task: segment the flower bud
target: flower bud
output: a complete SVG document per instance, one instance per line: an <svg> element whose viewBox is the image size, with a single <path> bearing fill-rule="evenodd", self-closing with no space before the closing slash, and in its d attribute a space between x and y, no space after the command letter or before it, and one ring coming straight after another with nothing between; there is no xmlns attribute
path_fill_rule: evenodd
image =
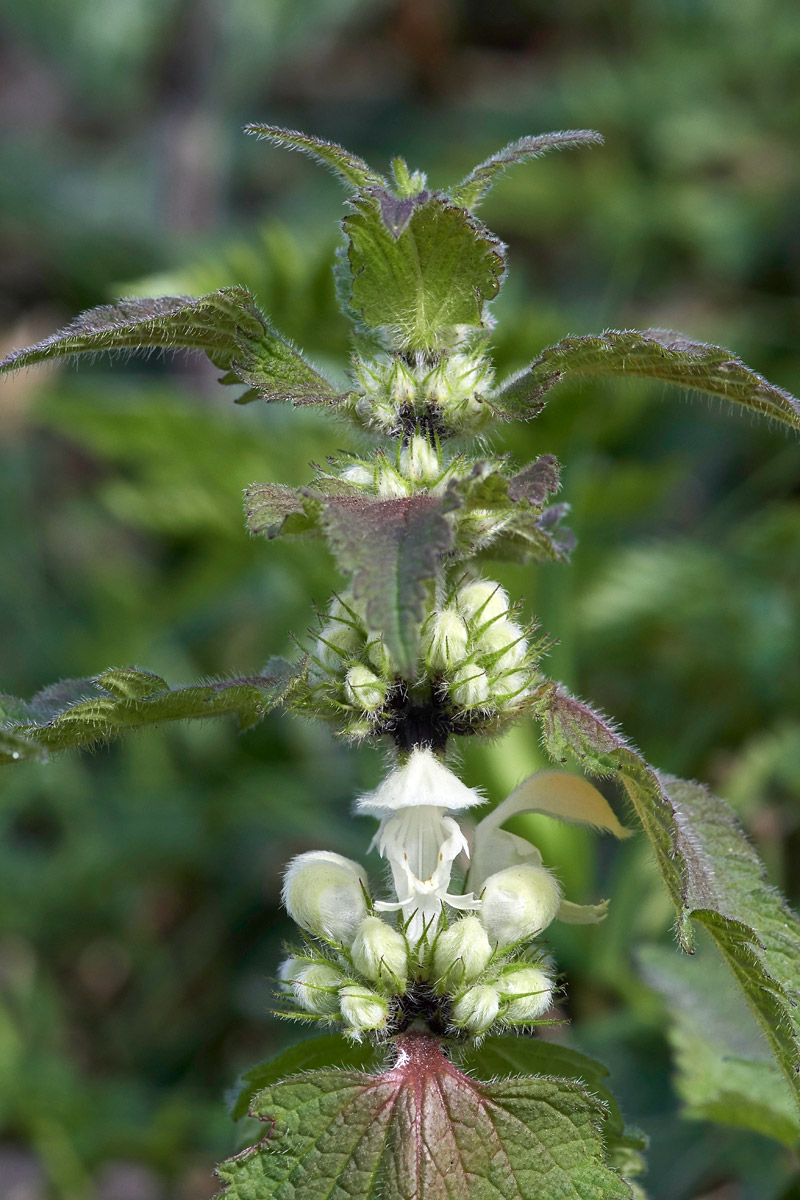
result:
<svg viewBox="0 0 800 1200"><path fill-rule="evenodd" d="M393 361L389 381L389 385L392 399L399 405L413 403L416 397L417 389L417 380L411 369L397 356Z"/></svg>
<svg viewBox="0 0 800 1200"><path fill-rule="evenodd" d="M441 990L452 991L474 982L487 966L492 953L492 948L487 935L478 917L469 915L458 920L449 928L437 936L434 949L434 968Z"/></svg>
<svg viewBox="0 0 800 1200"><path fill-rule="evenodd" d="M503 973L496 983L501 995L506 1002L503 1008L503 1018L515 1022L524 1022L537 1020L552 1006L553 980L545 971L533 966L523 966Z"/></svg>
<svg viewBox="0 0 800 1200"><path fill-rule="evenodd" d="M500 585L491 581L477 580L467 584L459 589L456 598L457 607L468 620L474 619L478 625L499 618L509 610L509 597Z"/></svg>
<svg viewBox="0 0 800 1200"><path fill-rule="evenodd" d="M381 1029L388 1019L388 1005L384 998L370 988L354 983L347 983L339 989L339 1001L342 1018L355 1032Z"/></svg>
<svg viewBox="0 0 800 1200"><path fill-rule="evenodd" d="M434 614L429 623L424 640L426 658L428 666L435 671L454 671L462 664L467 652L468 634L465 622L453 608L446 608Z"/></svg>
<svg viewBox="0 0 800 1200"><path fill-rule="evenodd" d="M359 864L336 853L324 851L313 851L299 855L290 862L285 875L282 896L283 904L292 918L300 927L329 940L349 945L367 914L365 894L366 878Z"/></svg>
<svg viewBox="0 0 800 1200"><path fill-rule="evenodd" d="M352 484L360 486L371 486L374 481L374 471L362 463L352 463L341 470L340 474L341 478Z"/></svg>
<svg viewBox="0 0 800 1200"><path fill-rule="evenodd" d="M345 693L350 703L368 712L372 712L382 707L386 694L386 685L366 666L359 664L355 664L348 670L345 681Z"/></svg>
<svg viewBox="0 0 800 1200"><path fill-rule="evenodd" d="M405 992L407 969L407 947L403 935L378 917L367 917L361 926L353 942L351 949L353 965L363 975L374 982L380 983L394 991Z"/></svg>
<svg viewBox="0 0 800 1200"><path fill-rule="evenodd" d="M482 654L497 656L493 661L493 667L510 668L519 664L525 656L528 648L523 629L515 622L505 618L499 618L481 632L476 644L476 651Z"/></svg>
<svg viewBox="0 0 800 1200"><path fill-rule="evenodd" d="M500 1005L500 999L496 988L490 985L475 985L460 995L453 1003L452 1012L453 1024L476 1036L484 1033L497 1021Z"/></svg>
<svg viewBox="0 0 800 1200"><path fill-rule="evenodd" d="M340 671L346 661L357 656L363 647L364 637L362 632L352 624L345 620L332 620L327 622L320 632L315 646L314 655L326 668L336 671Z"/></svg>
<svg viewBox="0 0 800 1200"><path fill-rule="evenodd" d="M413 436L401 452L400 460L401 470L405 476L415 481L431 481L437 478L441 470L439 455L435 447L431 445L427 437L417 435Z"/></svg>
<svg viewBox="0 0 800 1200"><path fill-rule="evenodd" d="M310 1012L318 1014L332 1014L338 1012L339 1007L338 992L344 980L343 974L332 965L321 963L310 963L290 958L284 966L287 970L281 972L283 982L290 987L295 999L300 1006Z"/></svg>
<svg viewBox="0 0 800 1200"><path fill-rule="evenodd" d="M489 684L486 672L474 663L466 663L455 671L450 682L450 694L455 704L463 708L471 708L485 703L489 697Z"/></svg>
<svg viewBox="0 0 800 1200"><path fill-rule="evenodd" d="M502 670L498 675L490 674L490 691L493 698L501 698L505 700L521 700L526 689L530 687L533 677L533 672L523 669L518 670Z"/></svg>
<svg viewBox="0 0 800 1200"><path fill-rule="evenodd" d="M366 657L373 668L382 675L386 676L394 674L394 661L381 636L376 636L369 641L366 647Z"/></svg>
<svg viewBox="0 0 800 1200"><path fill-rule="evenodd" d="M556 915L561 901L561 889L553 875L543 867L525 863L507 868L489 876L485 882L481 897L480 918L492 944L505 946L533 936L549 925Z"/></svg>

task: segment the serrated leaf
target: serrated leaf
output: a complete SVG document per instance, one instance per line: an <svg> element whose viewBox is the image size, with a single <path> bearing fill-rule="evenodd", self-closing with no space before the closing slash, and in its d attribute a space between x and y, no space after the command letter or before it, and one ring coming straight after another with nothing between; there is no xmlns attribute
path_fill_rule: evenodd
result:
<svg viewBox="0 0 800 1200"><path fill-rule="evenodd" d="M373 187L387 188L388 184L385 178L372 170L364 160L348 151L338 144L297 131L263 124L250 123L244 128L246 132L285 148L302 152L319 162L331 168L346 184L354 189Z"/></svg>
<svg viewBox="0 0 800 1200"><path fill-rule="evenodd" d="M573 754L591 774L619 777L629 796L654 849L657 862L677 910L679 939L684 950L692 950L692 920L708 930L739 984L800 1105L800 921L777 892L766 884L763 866L741 830L732 809L700 784L683 781L655 771L604 718L554 684L547 684L540 694L540 712L546 749L559 762Z"/></svg>
<svg viewBox="0 0 800 1200"><path fill-rule="evenodd" d="M601 335L566 338L546 351L528 368L514 376L489 398L500 415L525 419L535 416L543 406L542 396L564 379L576 376L624 376L672 383L717 396L800 430L800 402L787 392L771 384L724 348L691 340L673 331L652 329L643 331L606 331Z"/></svg>
<svg viewBox="0 0 800 1200"><path fill-rule="evenodd" d="M249 486L245 491L245 510L248 528L252 534L262 534L272 539L284 532L298 533L311 530L316 523L313 517L305 516L304 497L300 490L279 484L266 483Z"/></svg>
<svg viewBox="0 0 800 1200"><path fill-rule="evenodd" d="M459 1067L482 1079L527 1074L545 1075L579 1082L602 1101L606 1109L606 1121L603 1133L609 1160L624 1175L634 1176L645 1170L643 1154L647 1147L647 1138L639 1130L627 1128L615 1097L605 1082L610 1072L603 1064L574 1049L534 1037L514 1036L487 1037L478 1045L473 1044L459 1054Z"/></svg>
<svg viewBox="0 0 800 1200"><path fill-rule="evenodd" d="M43 757L43 750L33 742L9 731L0 729L0 764L6 764L18 762L28 759Z"/></svg>
<svg viewBox="0 0 800 1200"><path fill-rule="evenodd" d="M257 1095L251 1112L266 1123L266 1135L259 1144L223 1164L218 1171L226 1200L289 1200L378 1200L516 1200L631 1200L631 1188L606 1165L601 1131L605 1116L604 1106L576 1082L539 1077L480 1084L449 1063L436 1039L424 1034L407 1034L398 1040L397 1064L379 1076L343 1071L318 1071L292 1078Z"/></svg>
<svg viewBox="0 0 800 1200"><path fill-rule="evenodd" d="M131 298L84 312L64 329L27 348L13 352L0 362L0 372L30 366L46 360L80 354L156 348L171 350L187 349L204 351L215 365L227 372L223 382L246 383L263 399L309 403L332 402L338 398L337 388L307 363L300 353L276 333L257 306L251 293L243 287L228 287L199 298L169 296L152 299Z"/></svg>
<svg viewBox="0 0 800 1200"><path fill-rule="evenodd" d="M386 227L373 195L361 193L351 202L355 210L343 220L343 228L349 244L347 255L351 279L348 301L353 312L368 328L386 331L397 349L432 350L447 343L457 326L481 328L485 321L485 304L497 295L504 266L502 244L464 210L437 193L416 208L398 237Z"/></svg>
<svg viewBox="0 0 800 1200"><path fill-rule="evenodd" d="M340 569L350 576L352 592L356 600L365 603L367 623L371 629L382 634L400 673L407 673L415 667L420 624L423 618L429 585L436 577L442 555L451 548L453 536L452 528L444 513L444 504L441 498L420 495L415 497L381 501L358 498L334 498L326 500L320 520Z"/></svg>
<svg viewBox="0 0 800 1200"><path fill-rule="evenodd" d="M370 1042L356 1043L340 1034L328 1034L305 1040L245 1072L241 1078L241 1087L231 1109L232 1119L238 1120L246 1116L257 1093L295 1074L330 1067L342 1070L372 1071L380 1068L382 1056Z"/></svg>
<svg viewBox="0 0 800 1200"><path fill-rule="evenodd" d="M670 1016L670 1039L677 1069L676 1088L683 1102L685 1116L753 1130L795 1149L800 1141L800 1118L793 1097L742 997L731 987L721 963L704 951L691 959L659 946L641 948L637 955L646 981L665 998Z"/></svg>
<svg viewBox="0 0 800 1200"><path fill-rule="evenodd" d="M471 210L475 208L509 167L540 156L549 150L603 143L603 136L593 130L566 130L524 137L511 143L474 168L461 183L451 190L450 195L455 203Z"/></svg>
<svg viewBox="0 0 800 1200"><path fill-rule="evenodd" d="M72 747L86 747L109 740L125 731L160 722L206 718L230 714L237 717L242 728L249 728L280 701L291 684L294 668L278 659L269 663L269 673L250 677L222 680L174 688L158 677L135 668L113 669L93 679L66 681L45 690L29 702L16 702L14 722L0 731L5 736L19 737L49 750L62 750Z"/></svg>

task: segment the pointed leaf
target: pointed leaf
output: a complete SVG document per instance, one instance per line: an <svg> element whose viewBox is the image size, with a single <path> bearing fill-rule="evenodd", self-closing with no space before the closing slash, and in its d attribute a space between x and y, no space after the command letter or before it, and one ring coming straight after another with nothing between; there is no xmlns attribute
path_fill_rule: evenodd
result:
<svg viewBox="0 0 800 1200"><path fill-rule="evenodd" d="M684 1104L684 1116L753 1130L795 1149L800 1143L800 1116L787 1083L770 1055L769 1048L740 995L729 986L722 963L704 952L690 959L659 945L641 949L637 955L647 982L664 996L670 1016L670 1037L677 1069L676 1088Z"/></svg>
<svg viewBox="0 0 800 1200"><path fill-rule="evenodd" d="M618 1155L626 1160L624 1174L636 1175L646 1168L640 1153L647 1148L647 1138L636 1129L626 1129L617 1101L605 1082L610 1072L605 1066L577 1050L535 1037L519 1036L496 1036L485 1038L480 1044L470 1046L458 1056L459 1067L481 1078L499 1078L523 1074L545 1075L579 1082L606 1105L607 1118L603 1133L610 1162Z"/></svg>
<svg viewBox="0 0 800 1200"><path fill-rule="evenodd" d="M548 349L528 368L508 380L490 399L497 411L508 418L530 418L542 410L542 396L563 379L578 376L624 376L667 382L714 395L791 426L800 430L800 402L787 392L771 384L724 348L694 341L671 331L652 329L644 331L608 331L599 336L569 337Z"/></svg>
<svg viewBox="0 0 800 1200"><path fill-rule="evenodd" d="M656 858L678 914L678 934L683 949L692 949L692 919L708 930L739 984L793 1090L800 1103L800 922L776 891L765 884L763 866L743 834L732 809L702 786L656 772L604 718L551 683L541 691L540 714L547 751L562 763L570 753L592 774L618 777L623 784L655 851Z"/></svg>
<svg viewBox="0 0 800 1200"><path fill-rule="evenodd" d="M428 590L438 571L441 557L452 545L452 528L445 515L442 498L421 495L412 498L380 501L357 498L334 498L325 501L321 522L339 567L352 578L351 588L355 599L365 603L367 621L371 629L382 634L400 672L407 673L415 668L419 629L423 618Z"/></svg>
<svg viewBox="0 0 800 1200"><path fill-rule="evenodd" d="M277 659L268 665L268 673L251 677L214 681L172 689L159 677L135 668L113 669L93 679L67 681L46 690L29 702L16 701L13 721L0 731L6 737L19 737L49 750L62 750L73 746L86 747L109 740L124 731L159 722L213 717L228 714L237 716L243 729L253 725L282 699L292 681L294 669ZM0 756L0 762L11 760Z"/></svg>
<svg viewBox="0 0 800 1200"><path fill-rule="evenodd" d="M216 366L228 372L225 382L245 382L266 400L292 400L299 403L328 402L337 399L337 389L306 362L298 352L275 332L258 308L251 293L243 287L229 287L197 299L183 296L148 299L134 298L86 311L61 331L28 348L13 352L0 362L0 372L28 366L47 360L78 354L157 348L172 350L186 349L204 351Z"/></svg>
<svg viewBox="0 0 800 1200"><path fill-rule="evenodd" d="M305 1040L245 1072L241 1078L241 1086L230 1113L235 1121L246 1116L257 1093L295 1074L332 1066L340 1070L371 1071L380 1067L382 1056L370 1042L356 1043L340 1034L328 1034Z"/></svg>
<svg viewBox="0 0 800 1200"><path fill-rule="evenodd" d="M604 1105L575 1081L540 1077L481 1084L462 1073L444 1056L436 1039L424 1034L407 1034L398 1040L397 1065L379 1076L346 1071L317 1071L292 1078L257 1095L251 1111L266 1123L266 1135L258 1145L223 1164L217 1173L227 1186L224 1200L266 1200L292 1197L319 1200L459 1200L630 1200L631 1189L605 1162L602 1130L606 1115Z"/></svg>
<svg viewBox="0 0 800 1200"><path fill-rule="evenodd" d="M473 169L459 185L450 191L450 195L455 203L469 209L474 209L509 167L540 156L549 150L574 147L592 144L603 144L603 136L593 130L566 130L524 137L511 143Z"/></svg>
<svg viewBox="0 0 800 1200"><path fill-rule="evenodd" d="M336 143L320 139L298 131L254 123L246 126L245 131L285 148L300 151L332 169L346 184L354 189L369 187L387 188L386 178L371 170L368 164Z"/></svg>
<svg viewBox="0 0 800 1200"><path fill-rule="evenodd" d="M43 758L43 750L33 742L8 730L0 729L0 764L8 764L34 758Z"/></svg>
<svg viewBox="0 0 800 1200"><path fill-rule="evenodd" d="M315 523L314 518L306 515L303 492L297 489L278 484L265 483L250 486L245 491L245 510L248 528L252 534L264 534L270 539L286 532L294 533L305 532L314 528Z"/></svg>
<svg viewBox="0 0 800 1200"><path fill-rule="evenodd" d="M504 266L502 245L481 225L438 193L416 208L398 237L385 225L374 196L361 193L352 202L355 211L344 219L343 228L349 243L348 256L350 275L348 303L355 314L367 327L384 331L397 349L429 351L448 343L456 326L483 327L486 318L485 304L497 295Z"/></svg>

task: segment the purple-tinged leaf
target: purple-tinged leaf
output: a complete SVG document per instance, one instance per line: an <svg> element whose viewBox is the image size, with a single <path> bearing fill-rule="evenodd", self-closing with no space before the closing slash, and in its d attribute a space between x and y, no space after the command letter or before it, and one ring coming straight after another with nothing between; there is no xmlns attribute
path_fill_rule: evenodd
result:
<svg viewBox="0 0 800 1200"><path fill-rule="evenodd" d="M351 589L356 600L365 603L367 622L371 629L382 634L401 674L406 674L415 668L419 632L429 591L440 569L441 558L452 546L453 533L441 498L420 495L415 497L380 501L363 498L331 498L325 500L320 520L339 567L351 577Z"/></svg>
<svg viewBox="0 0 800 1200"><path fill-rule="evenodd" d="M542 397L560 381L574 377L631 377L666 382L719 397L800 430L800 401L785 391L771 384L725 348L694 341L671 331L652 329L644 331L611 330L599 335L566 338L546 351L529 367L510 378L489 399L499 415L509 418L528 419L537 415L543 406Z"/></svg>
<svg viewBox="0 0 800 1200"><path fill-rule="evenodd" d="M451 190L450 194L455 203L471 210L477 206L506 170L512 166L540 156L549 150L575 147L603 143L603 136L593 130L568 130L524 137L513 142L475 167L458 186Z"/></svg>
<svg viewBox="0 0 800 1200"><path fill-rule="evenodd" d="M539 457L519 472L509 481L508 496L515 501L526 499L532 504L540 507L544 505L549 496L554 495L560 488L560 467L554 456L548 454Z"/></svg>
<svg viewBox="0 0 800 1200"><path fill-rule="evenodd" d="M281 147L302 152L333 170L345 184L354 189L373 187L386 189L388 185L385 178L372 170L367 163L338 144L297 131L263 124L252 123L245 126L245 132L259 137Z"/></svg>
<svg viewBox="0 0 800 1200"><path fill-rule="evenodd" d="M265 1123L265 1137L256 1145L219 1166L225 1200L377 1200L545 1200L631 1200L631 1187L607 1165L603 1136L607 1113L605 1105L575 1080L546 1077L514 1078L484 1085L462 1073L445 1056L438 1038L410 1032L396 1039L397 1061L386 1073L372 1075L349 1071L315 1071L288 1079L256 1095L250 1112Z"/></svg>

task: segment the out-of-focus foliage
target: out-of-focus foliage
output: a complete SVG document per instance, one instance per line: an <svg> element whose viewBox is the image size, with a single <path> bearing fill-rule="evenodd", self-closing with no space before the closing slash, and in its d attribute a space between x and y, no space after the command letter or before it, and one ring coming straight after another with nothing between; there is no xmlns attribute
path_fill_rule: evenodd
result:
<svg viewBox="0 0 800 1200"><path fill-rule="evenodd" d="M496 361L500 372L519 370L563 336L606 327L668 327L735 350L749 365L795 394L800 386L796 156L800 35L793 7L774 0L648 0L557 8L537 0L500 9L473 3L121 3L10 4L1 20L0 313L7 348L40 338L84 308L133 292L202 294L237 282L251 289L265 312L327 370L348 353L329 268L341 190L298 156L278 156L237 131L249 119L302 127L348 144L379 168L400 152L414 168L438 163L436 188L527 129L596 126L607 147L528 164L498 184L480 215L509 245L510 279L497 307ZM144 732L96 756L30 764L4 775L0 810L0 1175L31 1200L201 1200L213 1193L210 1165L233 1149L235 1135L219 1099L240 1071L285 1043L266 1017L282 931L275 884L280 863L320 841L359 858L369 833L347 818L349 798L378 778L375 758L345 751L312 725L273 717L240 738L231 724ZM794 442L748 418L700 405L659 405L660 385L568 382L539 419L505 430L492 449L557 454L579 542L571 566L501 567L497 574L558 641L547 670L618 719L650 759L678 775L703 778L734 803L778 884L797 902L800 816L799 637L800 460ZM0 507L5 568L0 573L0 688L28 696L50 681L134 662L171 680L245 672L290 648L288 630L302 635L335 582L315 546L259 542L244 532L241 490L266 477L301 485L327 454L358 443L308 411L232 407L215 371L192 359L15 376L0 390ZM611 895L610 918L599 928L560 927L552 941L569 980L570 1028L555 1033L607 1062L624 1109L650 1136L648 1193L657 1200L715 1196L784 1200L796 1184L796 1161L774 1141L701 1121L680 1121L664 1014L632 959L636 943L669 940L670 910L643 845L607 848L579 831L522 818L576 900ZM541 762L533 731L522 726L499 746L465 746L469 777L498 799Z"/></svg>

